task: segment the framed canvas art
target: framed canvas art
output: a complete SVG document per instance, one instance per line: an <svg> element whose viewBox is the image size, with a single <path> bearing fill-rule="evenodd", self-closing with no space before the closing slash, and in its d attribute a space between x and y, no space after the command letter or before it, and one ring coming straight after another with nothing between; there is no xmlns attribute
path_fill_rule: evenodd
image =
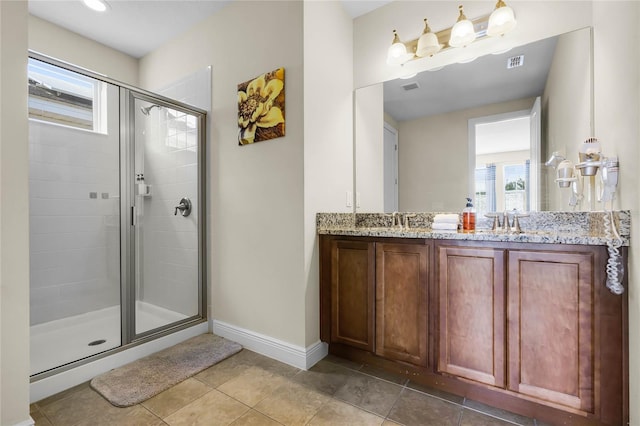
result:
<svg viewBox="0 0 640 426"><path fill-rule="evenodd" d="M273 71L263 74L251 80L238 84L238 142L241 146L285 136L285 109L284 68L279 68Z"/></svg>

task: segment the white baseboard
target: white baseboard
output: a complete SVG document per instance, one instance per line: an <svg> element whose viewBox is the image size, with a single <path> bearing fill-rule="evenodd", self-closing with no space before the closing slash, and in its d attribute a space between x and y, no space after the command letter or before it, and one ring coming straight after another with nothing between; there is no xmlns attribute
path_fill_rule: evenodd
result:
<svg viewBox="0 0 640 426"><path fill-rule="evenodd" d="M281 340L216 320L212 320L212 327L213 333L220 336L236 342L248 349L295 367L306 370L310 368L328 354L328 348L327 344L319 341L312 345L306 348L290 344Z"/></svg>
<svg viewBox="0 0 640 426"><path fill-rule="evenodd" d="M94 377L105 372L179 343L190 338L209 332L209 323L204 322L196 325L122 351L63 372L36 381L30 384L30 402L32 403L72 387L90 380Z"/></svg>
<svg viewBox="0 0 640 426"><path fill-rule="evenodd" d="M33 426L35 425L35 421L29 416L29 419L25 420L14 425L15 426Z"/></svg>

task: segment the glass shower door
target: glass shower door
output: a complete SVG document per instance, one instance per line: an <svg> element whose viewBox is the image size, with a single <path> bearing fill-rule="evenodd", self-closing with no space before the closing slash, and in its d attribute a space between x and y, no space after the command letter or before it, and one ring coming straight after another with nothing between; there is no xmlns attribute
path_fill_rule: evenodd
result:
<svg viewBox="0 0 640 426"><path fill-rule="evenodd" d="M119 89L116 85L104 82L40 59L29 58L29 127L30 269L30 329L31 375L36 375L117 347L121 346L120 271L120 164Z"/></svg>
<svg viewBox="0 0 640 426"><path fill-rule="evenodd" d="M200 199L199 194L199 142L203 117L173 105L161 102L157 99L136 95L132 98L135 121L133 174L134 256L133 270L135 285L135 335L140 336L169 325L186 321L202 314L200 253L201 241L199 230Z"/></svg>

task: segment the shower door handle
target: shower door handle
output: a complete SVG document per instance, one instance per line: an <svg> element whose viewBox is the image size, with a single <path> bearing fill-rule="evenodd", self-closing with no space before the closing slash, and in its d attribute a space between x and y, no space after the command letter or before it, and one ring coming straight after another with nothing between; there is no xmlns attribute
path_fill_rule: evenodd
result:
<svg viewBox="0 0 640 426"><path fill-rule="evenodd" d="M189 216L191 212L192 207L192 203L189 199L185 197L180 200L180 204L179 205L175 207L174 215L177 215L179 210L180 210L182 216L185 217Z"/></svg>

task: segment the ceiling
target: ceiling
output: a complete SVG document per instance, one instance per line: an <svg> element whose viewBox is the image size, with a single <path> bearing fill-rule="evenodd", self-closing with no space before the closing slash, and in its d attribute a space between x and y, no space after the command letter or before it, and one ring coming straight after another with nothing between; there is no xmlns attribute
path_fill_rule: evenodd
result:
<svg viewBox="0 0 640 426"><path fill-rule="evenodd" d="M233 0L107 0L109 7L105 13L95 12L85 7L81 0L29 0L29 12L33 15L137 58L141 58L204 19L220 10ZM341 0L346 11L353 19L388 3L393 0Z"/></svg>

